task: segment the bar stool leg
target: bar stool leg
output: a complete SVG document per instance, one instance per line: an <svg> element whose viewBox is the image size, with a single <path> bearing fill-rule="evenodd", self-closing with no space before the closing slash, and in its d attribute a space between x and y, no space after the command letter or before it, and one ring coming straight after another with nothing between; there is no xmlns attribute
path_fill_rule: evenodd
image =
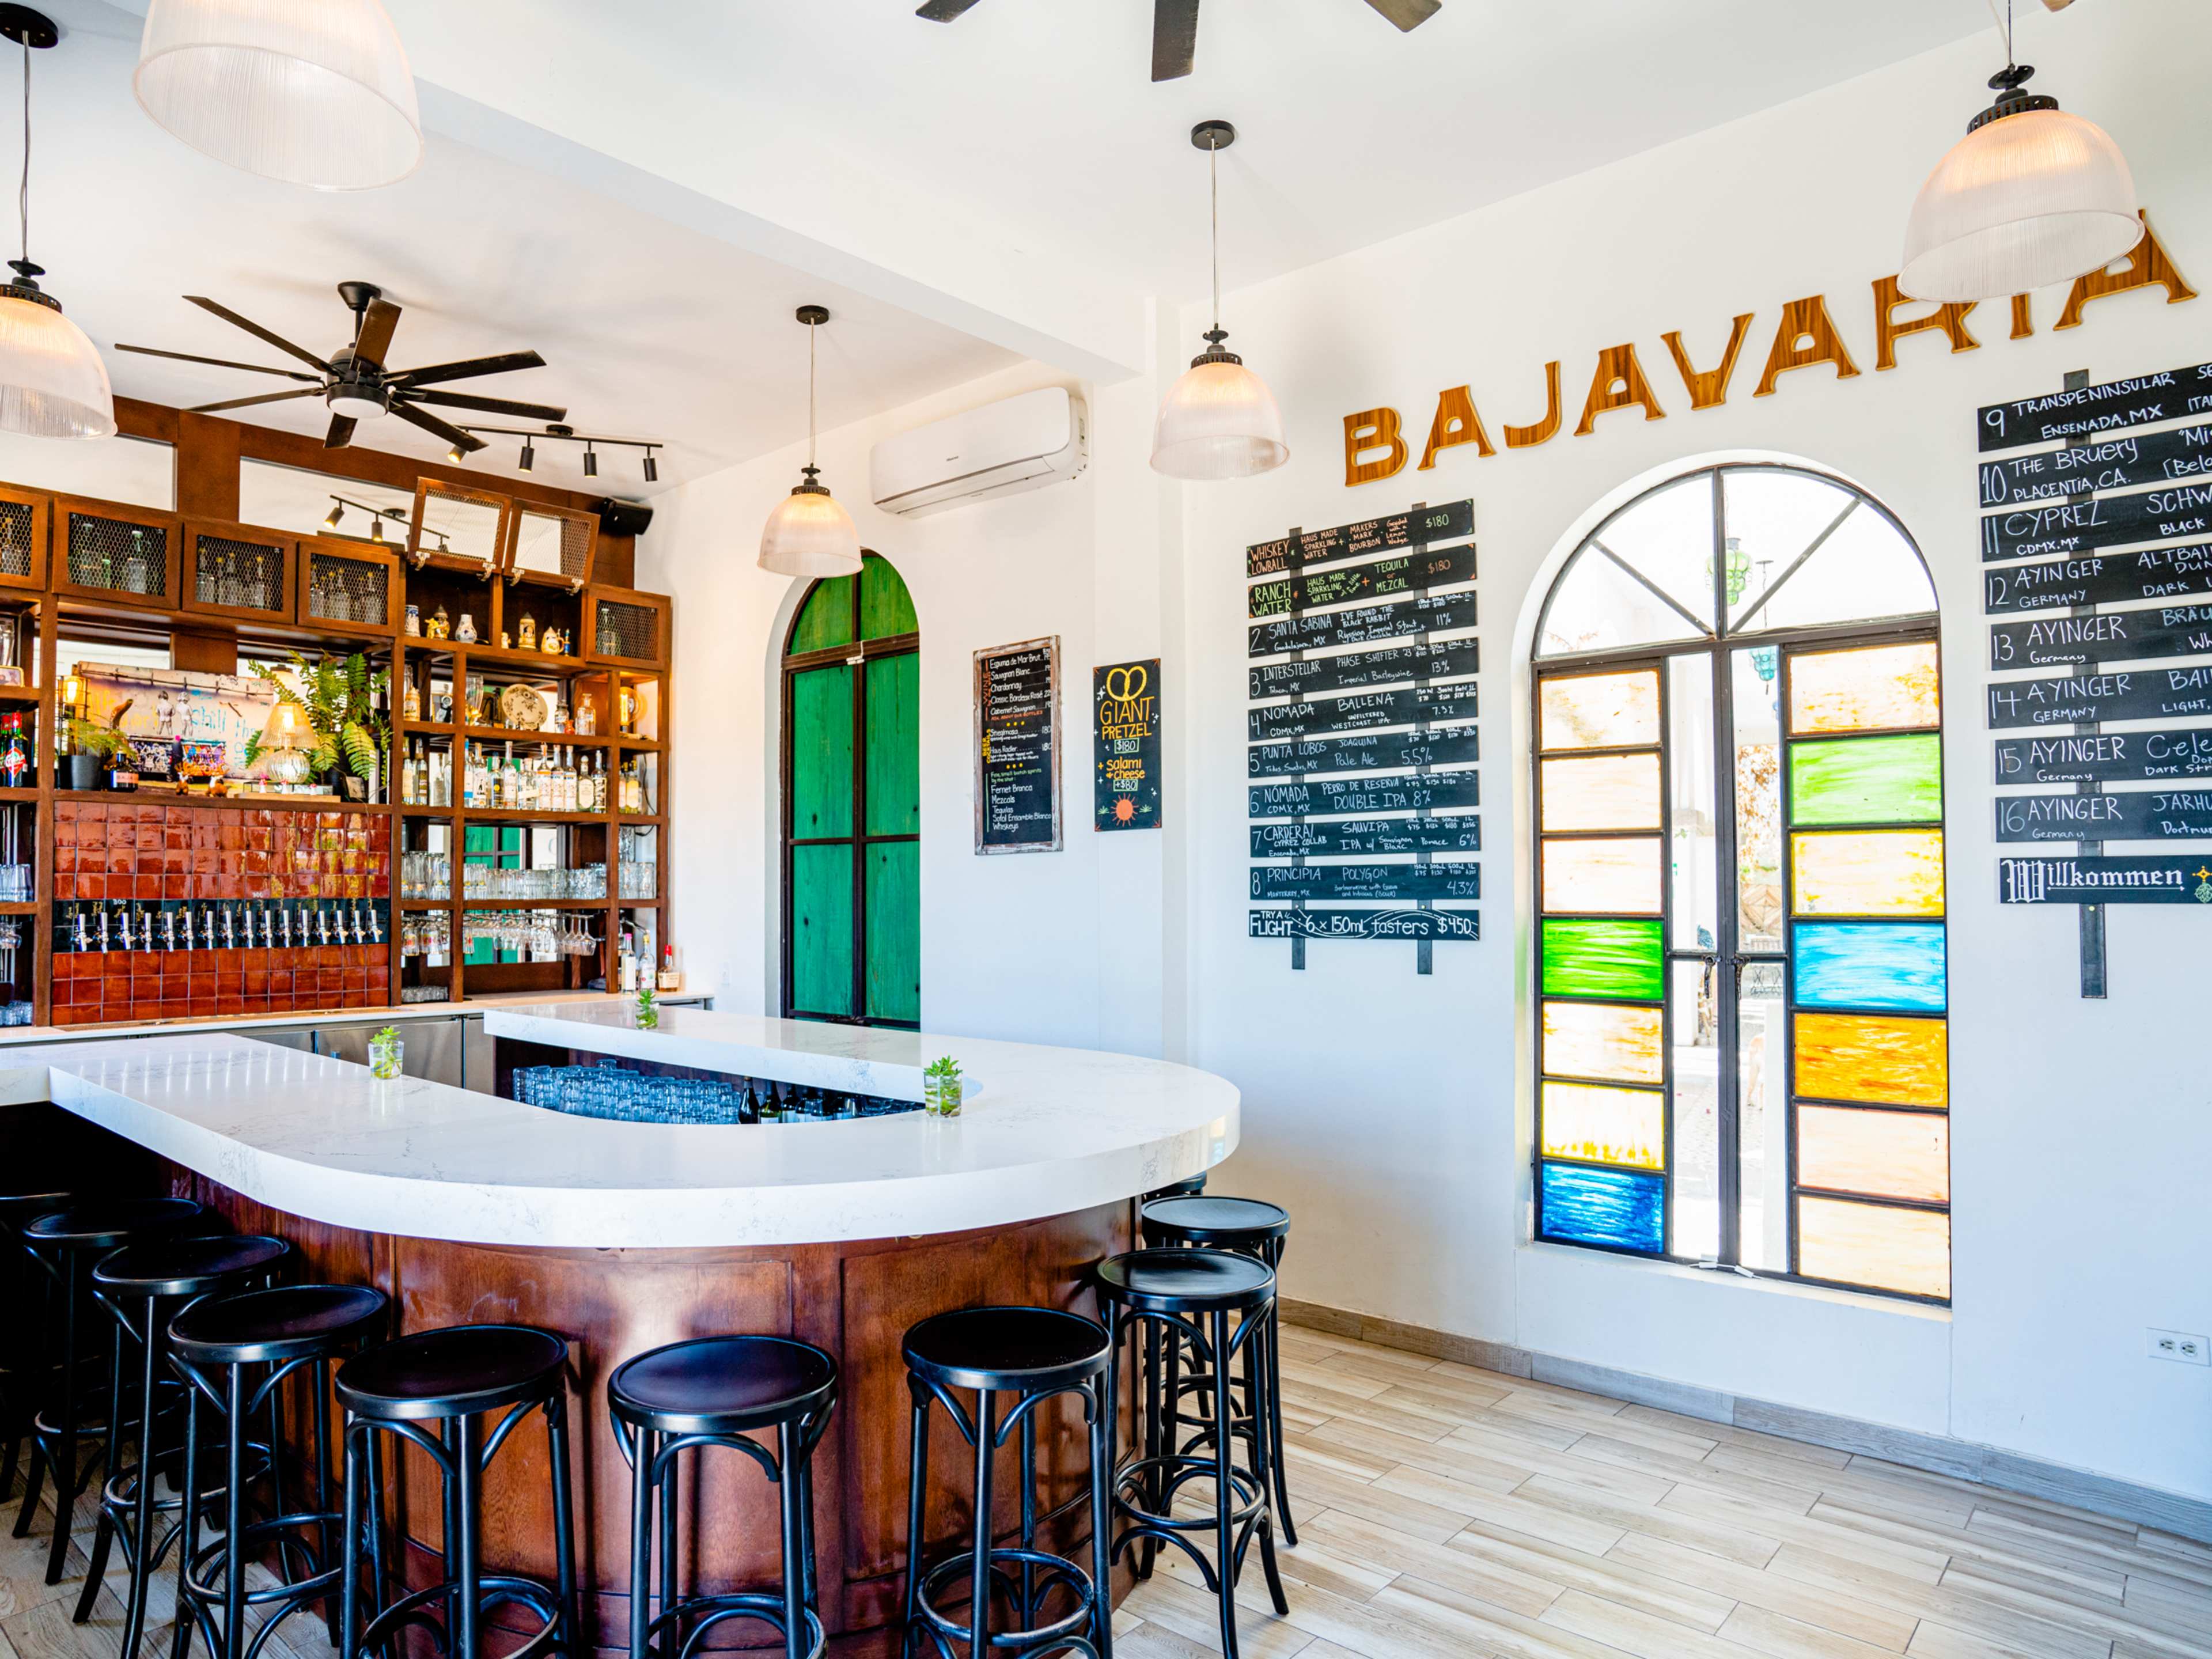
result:
<svg viewBox="0 0 2212 1659"><path fill-rule="evenodd" d="M67 1251L64 1261L62 1324L64 1363L61 1375L56 1451L51 1462L55 1487L55 1520L45 1581L49 1586L60 1581L73 1528L74 1508L78 1486L76 1324L82 1277L76 1251Z"/></svg>
<svg viewBox="0 0 2212 1659"><path fill-rule="evenodd" d="M179 1522L180 1575L198 1552L201 1507L198 1496L201 1391L197 1384L187 1382L181 1506ZM180 1594L173 1622L171 1659L186 1659L194 1620Z"/></svg>
<svg viewBox="0 0 2212 1659"><path fill-rule="evenodd" d="M556 1644L565 1659L574 1659L580 1627L576 1582L565 1394L556 1394L545 1406L549 1434L549 1455L556 1539L556 1590L559 1601L560 1640Z"/></svg>
<svg viewBox="0 0 2212 1659"><path fill-rule="evenodd" d="M1239 1659L1234 1595L1233 1497L1231 1474L1233 1460L1233 1435L1218 1434L1213 1440L1218 1586L1224 1659ZM1208 1335L1212 1346L1211 1370L1212 1395L1217 1412L1224 1415L1229 1409L1231 1382L1228 1363L1229 1318L1225 1310L1212 1314Z"/></svg>
<svg viewBox="0 0 2212 1659"><path fill-rule="evenodd" d="M928 1469L930 1396L917 1386L913 1386L907 1561L907 1577L902 1655L911 1655L921 1628L919 1604L922 1568L924 1514Z"/></svg>
<svg viewBox="0 0 2212 1659"><path fill-rule="evenodd" d="M360 1628L360 1566L363 1534L363 1487L360 1441L367 1430L349 1421L342 1428L343 1451L342 1481L344 1540L341 1559L340 1634L337 1646L342 1659L356 1659Z"/></svg>
<svg viewBox="0 0 2212 1659"><path fill-rule="evenodd" d="M807 1628L804 1611L803 1527L799 1486L797 1440L792 1422L785 1421L777 1425L780 1504L782 1559L781 1570L786 1659L803 1659L807 1649Z"/></svg>
<svg viewBox="0 0 2212 1659"><path fill-rule="evenodd" d="M72 1614L73 1623L87 1623L105 1580L115 1534L115 1525L105 1502L105 1480L95 1491L97 1513L94 1541L89 1555L86 1580ZM121 1319L118 1312L111 1352L107 1446L115 1449L123 1432L125 1391ZM139 1398L142 1402L150 1401L152 1388L150 1352ZM149 1438L143 1417L138 1425L139 1462L145 1462L144 1443ZM126 1559L135 1562L137 1548L126 1545ZM143 1540L145 1528L142 1522L136 1536ZM111 1454L107 1460L111 1466L120 1461ZM153 1309L149 1305L148 1318L151 1320ZM127 1640L123 1652L130 1653ZM134 1585L138 1577L133 1569Z"/></svg>
<svg viewBox="0 0 2212 1659"><path fill-rule="evenodd" d="M131 1568L120 1659L136 1659L143 1636L153 1571L155 1498L152 1446L156 1383L162 1350L158 1299L147 1297L142 1327L143 1364L137 1433L137 1469L131 1541L128 1548ZM88 1576L89 1583L97 1583L102 1573L97 1566Z"/></svg>
<svg viewBox="0 0 2212 1659"><path fill-rule="evenodd" d="M35 1431L34 1420L39 1410L52 1402L53 1366L43 1364L40 1382L25 1404L28 1415L22 1426L31 1441L23 1495L11 1534L18 1540L28 1536L43 1492L47 1467L46 1450ZM45 1360L67 1350L58 1346L54 1302L55 1273L25 1246L22 1250L23 1261L34 1269L40 1282L40 1332Z"/></svg>
<svg viewBox="0 0 2212 1659"><path fill-rule="evenodd" d="M306 1374L313 1399L313 1428L315 1461L313 1483L315 1513L324 1515L330 1511L328 1478L330 1464L330 1364L326 1359L307 1368ZM327 1522L317 1522L316 1571L326 1572L332 1560L332 1535ZM339 1646L339 1611L335 1598L324 1596L324 1617L331 1648Z"/></svg>
<svg viewBox="0 0 2212 1659"><path fill-rule="evenodd" d="M1021 1545L1025 1552L1035 1548L1036 1517L1036 1410L1024 1413L1021 1420L1020 1471ZM1021 1605L1020 1623L1025 1629L1036 1624L1035 1573L1033 1565L1025 1559L1021 1565L1020 1594Z"/></svg>
<svg viewBox="0 0 2212 1659"><path fill-rule="evenodd" d="M650 1598L653 1531L653 1501L656 1487L651 1472L659 1438L656 1431L641 1427L635 1433L631 1482L632 1519L630 1544L629 1596L629 1659L647 1659L652 1610Z"/></svg>
<svg viewBox="0 0 2212 1659"><path fill-rule="evenodd" d="M1110 1491L1114 1470L1113 1454L1115 1364L1111 1361L1117 1352L1109 1341L1108 1370L1087 1390L1093 1413L1090 1433L1091 1516L1095 1627L1094 1643L1099 1659L1112 1659L1111 1547Z"/></svg>
<svg viewBox="0 0 2212 1659"><path fill-rule="evenodd" d="M994 1391L978 1390L975 1425L975 1474L971 1582L970 1655L988 1655L991 1580L991 1552L994 1528L993 1474L996 1417Z"/></svg>
<svg viewBox="0 0 2212 1659"><path fill-rule="evenodd" d="M246 1452L251 1431L246 1405L246 1367L237 1364L225 1366L227 1432L225 1513L225 1594L222 1635L222 1659L236 1659L242 1651L245 1626L246 1552L242 1542L246 1519L245 1500Z"/></svg>
<svg viewBox="0 0 2212 1659"><path fill-rule="evenodd" d="M483 1659L480 1631L481 1591L481 1541L478 1525L481 1498L477 1450L478 1425L475 1417L453 1419L456 1472L460 1523L459 1543L459 1580L458 1636L451 1649L452 1659Z"/></svg>
<svg viewBox="0 0 2212 1659"><path fill-rule="evenodd" d="M679 1570L680 1534L679 1531L680 1466L684 1454L679 1452L669 1457L662 1475L659 1498L660 1527L659 1612L664 1620L682 1604ZM663 1652L681 1652L684 1644L684 1620L679 1617L669 1624L663 1638Z"/></svg>
<svg viewBox="0 0 2212 1659"><path fill-rule="evenodd" d="M1272 1353L1267 1343L1271 1331L1263 1316L1245 1340L1244 1375L1248 1395L1256 1402L1263 1402L1274 1383L1272 1370ZM1255 1413L1252 1419L1253 1475L1259 1504L1271 1504L1273 1471L1269 1434L1264 1416ZM1281 1583L1275 1553L1272 1511L1260 1517L1258 1536L1263 1568L1277 1614L1287 1615L1289 1609Z"/></svg>

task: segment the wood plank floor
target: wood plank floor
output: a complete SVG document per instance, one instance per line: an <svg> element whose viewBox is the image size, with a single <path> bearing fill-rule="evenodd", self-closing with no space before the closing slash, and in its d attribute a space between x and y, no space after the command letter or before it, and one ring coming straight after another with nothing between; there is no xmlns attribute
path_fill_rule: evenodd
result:
<svg viewBox="0 0 2212 1659"><path fill-rule="evenodd" d="M1287 1326L1282 1334L1291 1500L1301 1546L1279 1555L1291 1613L1274 1615L1255 1559L1240 1587L1239 1646L1250 1659L2212 1659L2212 1547L2090 1514L1872 1460ZM1170 1553L1126 1602L1116 1625L1121 1659L1201 1659L1221 1650L1214 1603L1189 1565Z"/></svg>

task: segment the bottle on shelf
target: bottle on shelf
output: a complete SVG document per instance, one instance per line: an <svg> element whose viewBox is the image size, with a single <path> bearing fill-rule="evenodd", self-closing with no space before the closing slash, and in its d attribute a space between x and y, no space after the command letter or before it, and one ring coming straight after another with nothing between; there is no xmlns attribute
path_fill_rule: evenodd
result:
<svg viewBox="0 0 2212 1659"><path fill-rule="evenodd" d="M415 675L411 672L406 675L403 708L404 720L411 722L420 720L422 713L421 698Z"/></svg>
<svg viewBox="0 0 2212 1659"><path fill-rule="evenodd" d="M421 777L420 757L421 747L420 739L410 741L403 761L400 784L400 801L404 805L419 805L418 792Z"/></svg>

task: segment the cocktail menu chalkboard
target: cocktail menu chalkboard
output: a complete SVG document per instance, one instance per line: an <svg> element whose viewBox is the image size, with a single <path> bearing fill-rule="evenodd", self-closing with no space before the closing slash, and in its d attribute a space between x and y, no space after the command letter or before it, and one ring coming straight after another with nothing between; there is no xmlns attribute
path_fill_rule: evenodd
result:
<svg viewBox="0 0 2212 1659"><path fill-rule="evenodd" d="M1058 769L1059 643L1057 635L976 651L974 654L974 680L977 854L981 854L1059 850L1062 844Z"/></svg>
<svg viewBox="0 0 2212 1659"><path fill-rule="evenodd" d="M1472 532L1473 501L1464 500L1251 545L1247 550L1247 579L1297 570L1362 556L1370 553L1458 538Z"/></svg>
<svg viewBox="0 0 2212 1659"><path fill-rule="evenodd" d="M1103 830L1158 829L1161 824L1160 660L1154 659L1093 668L1094 828Z"/></svg>

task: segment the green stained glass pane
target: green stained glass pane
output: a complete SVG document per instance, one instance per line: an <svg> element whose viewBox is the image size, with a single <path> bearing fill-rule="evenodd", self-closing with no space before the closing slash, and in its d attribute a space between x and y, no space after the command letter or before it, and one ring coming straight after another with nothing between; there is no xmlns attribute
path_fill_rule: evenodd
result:
<svg viewBox="0 0 2212 1659"><path fill-rule="evenodd" d="M1663 994L1660 924L1657 921L1550 918L1540 924L1542 991L1546 995L1656 1000Z"/></svg>
<svg viewBox="0 0 2212 1659"><path fill-rule="evenodd" d="M791 896L792 1004L797 1013L846 1015L853 1012L852 957L854 942L851 846L848 845L793 847Z"/></svg>
<svg viewBox="0 0 2212 1659"><path fill-rule="evenodd" d="M895 568L884 559L870 556L865 562L860 578L860 636L865 641L887 638L918 632L918 623L908 590Z"/></svg>
<svg viewBox="0 0 2212 1659"><path fill-rule="evenodd" d="M866 832L870 835L915 834L919 832L918 653L872 659L866 665Z"/></svg>
<svg viewBox="0 0 2212 1659"><path fill-rule="evenodd" d="M919 1021L919 842L877 842L866 848L866 1015L872 1018L904 1022Z"/></svg>
<svg viewBox="0 0 2212 1659"><path fill-rule="evenodd" d="M854 642L853 612L854 578L848 576L817 580L802 605L793 629L789 651L793 655Z"/></svg>
<svg viewBox="0 0 2212 1659"><path fill-rule="evenodd" d="M854 671L842 664L799 673L793 677L793 837L800 840L849 835L852 830Z"/></svg>
<svg viewBox="0 0 2212 1659"><path fill-rule="evenodd" d="M1941 738L1935 733L1887 737L1795 742L1790 747L1792 822L1797 825L1932 822L1942 816Z"/></svg>

